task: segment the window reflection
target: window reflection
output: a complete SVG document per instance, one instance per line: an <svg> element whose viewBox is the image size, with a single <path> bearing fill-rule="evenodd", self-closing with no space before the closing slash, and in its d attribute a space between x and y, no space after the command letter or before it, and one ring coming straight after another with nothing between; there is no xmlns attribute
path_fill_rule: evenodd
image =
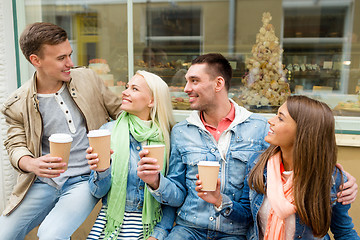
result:
<svg viewBox="0 0 360 240"><path fill-rule="evenodd" d="M184 76L193 58L203 53L220 52L229 59L234 71L232 85L229 96L253 111L274 111L279 104L271 104L264 100L254 104L243 103L244 78L249 74L250 70L246 63L252 55L252 48L256 42L256 35L259 31L263 12L270 12L273 17L272 22L281 47L284 51L281 56L282 68L286 74L284 79L289 85L291 94L305 94L326 102L334 109L337 115L360 116L359 90L360 84L359 29L356 25L360 17L359 8L355 8L353 1L334 1L330 0L316 1L281 0L251 1L229 0L205 1L136 1L133 5L133 16L134 26L132 30L134 42L134 70L145 69L160 75L169 85L173 96L173 104L176 109L188 109L187 95L182 92L185 82ZM128 79L127 24L127 6L125 1L97 1L93 0L63 1L39 1L35 3L29 0L24 0L27 23L33 22L33 19L52 22L61 26L68 32L73 51L74 64L93 67L109 87L119 95ZM270 105L275 109L263 108Z"/></svg>

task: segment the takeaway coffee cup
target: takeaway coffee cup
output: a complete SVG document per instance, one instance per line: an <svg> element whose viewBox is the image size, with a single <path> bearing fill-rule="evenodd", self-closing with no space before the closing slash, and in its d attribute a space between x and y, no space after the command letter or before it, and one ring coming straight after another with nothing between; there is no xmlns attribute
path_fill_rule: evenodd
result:
<svg viewBox="0 0 360 240"><path fill-rule="evenodd" d="M157 170L161 171L163 168L165 149L165 145L147 145L142 147L145 149L149 151L149 153L145 156L148 157L155 158L157 161L156 165L160 165L160 168Z"/></svg>
<svg viewBox="0 0 360 240"><path fill-rule="evenodd" d="M98 155L99 162L98 162L96 170L100 171L106 169L110 167L110 146L111 134L109 130L101 129L99 130L93 130L88 133L89 144L93 149L93 153L97 153Z"/></svg>
<svg viewBox="0 0 360 240"><path fill-rule="evenodd" d="M220 166L218 162L210 161L201 161L197 164L198 166L199 178L202 182L202 191L215 191L216 189L217 181L218 177L219 169Z"/></svg>
<svg viewBox="0 0 360 240"><path fill-rule="evenodd" d="M50 155L53 157L61 157L63 162L65 162L68 164L71 146L73 139L69 134L68 134L56 133L58 134L53 134L49 137L50 149ZM61 169L67 170L67 165L65 166L58 169Z"/></svg>

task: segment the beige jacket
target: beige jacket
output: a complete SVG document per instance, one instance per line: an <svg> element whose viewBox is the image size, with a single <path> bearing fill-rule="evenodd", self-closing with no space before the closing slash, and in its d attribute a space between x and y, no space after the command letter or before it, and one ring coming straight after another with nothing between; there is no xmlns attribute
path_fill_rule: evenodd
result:
<svg viewBox="0 0 360 240"><path fill-rule="evenodd" d="M19 162L20 158L27 155L36 158L41 156L41 140L43 129L42 118L39 109L36 86L36 78L34 73L34 77L27 82L13 93L4 104L1 109L9 126L7 134L7 138L4 143L9 155L11 163L16 170L20 173L15 186L3 214L8 215L17 208L25 196L30 187L36 179L36 174L24 172L19 168ZM71 69L71 80L67 85L70 94L86 120L87 131L97 129L103 124L116 117L120 111L121 100L106 87L103 82L92 70L84 68Z"/></svg>

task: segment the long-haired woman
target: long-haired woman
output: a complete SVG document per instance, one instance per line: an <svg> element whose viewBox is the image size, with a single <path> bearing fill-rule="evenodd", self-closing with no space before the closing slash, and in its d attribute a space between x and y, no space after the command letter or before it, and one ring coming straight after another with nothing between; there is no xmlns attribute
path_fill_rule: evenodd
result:
<svg viewBox="0 0 360 240"><path fill-rule="evenodd" d="M327 233L331 229L335 239L360 239L357 234L348 211L351 205L344 205L336 201L336 195L340 191L339 187L347 180L345 174L335 166L337 159L337 149L335 137L335 121L332 111L325 103L303 96L290 96L287 100L279 109L277 115L269 120L270 128L269 132L265 139L271 146L260 155L256 154L248 163L248 176L244 184L243 193L240 203L233 207L233 212L227 213L230 219L238 221L248 221L251 216L254 223L253 239L283 240L296 239L330 239ZM197 182L200 197L205 197L201 191L201 181Z"/></svg>
<svg viewBox="0 0 360 240"><path fill-rule="evenodd" d="M159 144L165 144L165 150L163 174L168 164L168 160L170 144L170 132L174 122L172 111L170 95L167 84L157 75L144 71L138 71L128 83L126 89L122 93L122 112L116 121L105 124L102 128L111 130L111 147L113 151L111 167L103 172L95 171L98 161L97 154L93 153L90 146L87 157L92 172L89 182L91 191L95 197L102 198L103 206L87 239L147 239L153 231L154 227L161 219L161 205L152 197L143 181L137 175L137 164L140 159L139 153L144 145ZM169 229L173 225L170 221Z"/></svg>
<svg viewBox="0 0 360 240"><path fill-rule="evenodd" d="M261 155L250 173L248 182L250 187L250 201L256 233L260 239L293 239L301 236L305 239L321 238L326 236L330 227L335 239L358 239L352 220L348 214L349 206L336 202L336 195L342 182L346 180L344 174L335 166L337 159L337 149L335 135L335 121L332 111L325 103L302 96L292 96L279 108L277 116L269 120L270 130L265 140L272 145Z"/></svg>

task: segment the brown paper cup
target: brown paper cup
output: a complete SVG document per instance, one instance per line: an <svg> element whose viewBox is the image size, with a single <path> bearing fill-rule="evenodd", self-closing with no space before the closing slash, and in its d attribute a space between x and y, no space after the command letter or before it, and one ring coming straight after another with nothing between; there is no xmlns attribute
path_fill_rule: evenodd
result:
<svg viewBox="0 0 360 240"><path fill-rule="evenodd" d="M110 167L110 145L111 135L110 131L106 130L93 130L88 133L89 144L93 149L93 153L97 153L98 155L99 162L98 162L96 170L101 171L106 169Z"/></svg>
<svg viewBox="0 0 360 240"><path fill-rule="evenodd" d="M62 158L62 162L66 162L67 164L66 166L59 168L55 168L58 169L62 169L67 170L69 160L71 145L73 140L71 136L68 134L53 134L49 137L50 149L50 155L53 157L60 157Z"/></svg>
<svg viewBox="0 0 360 240"><path fill-rule="evenodd" d="M217 181L219 172L219 168L220 166L218 162L210 161L201 161L197 164L198 166L199 178L202 182L202 191L215 191L216 189Z"/></svg>
<svg viewBox="0 0 360 240"><path fill-rule="evenodd" d="M147 145L142 148L145 149L149 151L149 152L146 156L146 157L155 158L157 161L157 163L155 163L161 167L157 170L161 171L163 168L165 149L165 145Z"/></svg>

